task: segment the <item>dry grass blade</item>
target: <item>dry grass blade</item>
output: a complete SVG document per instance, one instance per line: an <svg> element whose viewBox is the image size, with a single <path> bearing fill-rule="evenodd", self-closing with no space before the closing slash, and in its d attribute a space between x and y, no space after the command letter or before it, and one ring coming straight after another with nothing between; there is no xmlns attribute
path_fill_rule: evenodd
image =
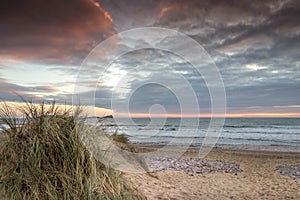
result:
<svg viewBox="0 0 300 200"><path fill-rule="evenodd" d="M72 115L73 111L57 106L53 101L50 106L42 102L41 104L35 104L31 102L25 102L25 106L21 107L13 107L3 103L0 109L0 118L2 123L9 127L1 133L8 136L1 146L0 157L0 186L2 198L19 199L125 199L138 198L126 185L119 173L96 161L81 141L77 132L75 118L79 116L80 110L75 111L77 116ZM81 119L79 123L85 122Z"/></svg>

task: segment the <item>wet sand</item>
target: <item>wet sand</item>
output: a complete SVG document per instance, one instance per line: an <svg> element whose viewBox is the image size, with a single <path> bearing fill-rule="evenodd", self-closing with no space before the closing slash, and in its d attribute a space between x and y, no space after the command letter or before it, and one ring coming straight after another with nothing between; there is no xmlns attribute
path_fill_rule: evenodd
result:
<svg viewBox="0 0 300 200"><path fill-rule="evenodd" d="M220 150L213 150L204 158L211 160L219 160L227 162L231 162L239 164L243 172L233 173L220 172L207 174L188 174L182 171L170 170L161 170L153 172L150 175L146 174L125 174L126 177L136 189L149 199L300 199L300 179L294 179L290 177L281 175L275 168L280 165L300 165L300 153L273 152ZM184 156L189 158L197 157L198 153L197 149L191 149L186 152ZM155 150L155 147L143 147L138 150L143 151Z"/></svg>

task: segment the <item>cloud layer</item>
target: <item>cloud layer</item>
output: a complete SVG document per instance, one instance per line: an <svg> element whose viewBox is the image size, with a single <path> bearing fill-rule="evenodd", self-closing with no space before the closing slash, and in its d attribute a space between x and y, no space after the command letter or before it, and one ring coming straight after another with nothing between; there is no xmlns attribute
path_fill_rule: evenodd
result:
<svg viewBox="0 0 300 200"><path fill-rule="evenodd" d="M1 1L0 6L0 69L9 68L5 63L7 59L30 63L40 64L50 72L58 71L67 76L74 75L79 71L78 65L97 44L115 33L139 27L149 27L153 26L174 29L186 34L201 44L210 55L218 67L223 78L227 94L228 111L233 113L242 112L295 112L300 113L299 107L293 105L300 105L300 27L299 23L300 13L300 3L296 0L247 0L243 1L235 0L230 1L226 0L165 0L161 1L151 0L134 1L98 0L81 0L67 1L55 0L50 3L46 1L29 0L27 1ZM81 95L88 97L96 91L96 106L110 108L111 95L114 87L124 72L130 72L139 66L145 66L144 73L136 74L135 79L128 82L123 87L130 90L143 83L146 79L155 82L163 79L169 80L172 87L184 90L180 84L172 83L173 74L155 67L155 65L170 67L186 78L192 86L199 101L200 107L203 112L210 112L210 97L203 78L190 68L188 63L167 52L150 50L130 52L116 61L112 65L113 71L106 71L104 77L97 82L89 79L100 77L102 69L99 63L83 72L85 78L77 83L86 86L86 91ZM130 101L132 112L144 112L157 102L165 107L169 113L178 113L180 109L175 95L166 88L155 85L146 85L135 93ZM2 89L2 98L11 100L12 96L8 95L10 91L18 90L33 94L41 93L45 98L71 99L71 92L63 94L51 89L58 86L54 79L53 84L29 86L25 83L18 85L7 77L2 77L0 84ZM107 49L106 55L117 49ZM119 40L119 48L123 48Z"/></svg>
<svg viewBox="0 0 300 200"><path fill-rule="evenodd" d="M13 1L4 0L0 2L0 25L1 29L0 36L1 45L0 50L0 56L20 60L67 63L72 63L85 57L94 45L114 32L111 26L111 20L104 10L92 1L88 0L73 0L72 2L64 0L54 0L50 2L43 0Z"/></svg>

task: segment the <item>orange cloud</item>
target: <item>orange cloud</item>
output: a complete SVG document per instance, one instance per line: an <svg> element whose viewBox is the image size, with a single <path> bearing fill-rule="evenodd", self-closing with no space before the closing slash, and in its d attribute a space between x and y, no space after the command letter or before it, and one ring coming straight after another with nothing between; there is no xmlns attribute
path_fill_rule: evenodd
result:
<svg viewBox="0 0 300 200"><path fill-rule="evenodd" d="M169 13L177 10L185 9L189 6L188 5L187 3L180 3L176 2L178 3L173 3L167 6L162 8L159 13L158 16L158 18L162 18L164 16Z"/></svg>
<svg viewBox="0 0 300 200"><path fill-rule="evenodd" d="M68 1L54 0L50 4L45 0L28 0L26 1L21 1L17 4L13 1L8 1L0 6L0 24L6 28L1 31L0 39L1 43L0 52L0 56L7 59L11 59L27 61L37 61L67 63L80 62L96 44L110 36L115 32L112 26L112 16L98 4L91 0L73 0L71 5Z"/></svg>
<svg viewBox="0 0 300 200"><path fill-rule="evenodd" d="M113 21L111 15L101 7L99 3L95 2L94 1L94 5L99 8L100 11L104 13L105 18L109 20L111 23Z"/></svg>

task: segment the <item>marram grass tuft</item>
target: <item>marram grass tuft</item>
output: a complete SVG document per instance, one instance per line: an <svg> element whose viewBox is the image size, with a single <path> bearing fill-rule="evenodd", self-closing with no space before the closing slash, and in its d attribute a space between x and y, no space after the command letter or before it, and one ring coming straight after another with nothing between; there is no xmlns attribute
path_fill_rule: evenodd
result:
<svg viewBox="0 0 300 200"><path fill-rule="evenodd" d="M135 191L126 185L119 172L115 171L95 160L91 154L81 141L77 132L75 118L79 117L80 109L73 115L72 110L68 110L52 103L50 106L43 103L37 104L26 102L23 106L19 107L13 106L3 103L0 107L0 117L1 123L9 127L0 133L2 135L6 135L5 140L1 141L0 158L0 183L1 199L33 199L38 200L51 199L78 199L82 200L97 199L138 199L140 198Z"/></svg>

